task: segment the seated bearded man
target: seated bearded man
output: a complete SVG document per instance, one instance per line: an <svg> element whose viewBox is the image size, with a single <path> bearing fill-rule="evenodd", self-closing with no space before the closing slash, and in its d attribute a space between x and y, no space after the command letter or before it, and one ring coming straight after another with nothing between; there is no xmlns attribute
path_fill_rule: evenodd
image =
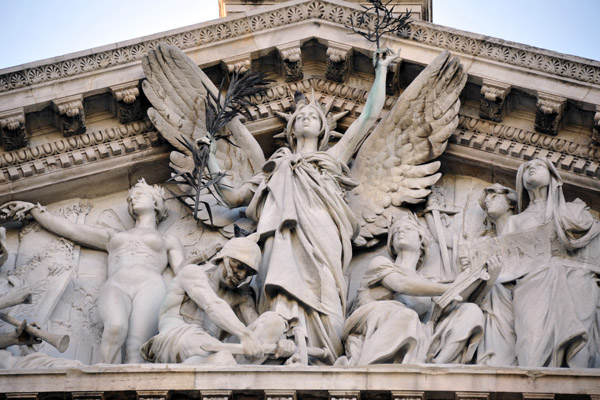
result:
<svg viewBox="0 0 600 400"><path fill-rule="evenodd" d="M242 354L248 359L258 362L265 361L263 344L274 348L274 358L289 357L295 350L294 342L287 340L279 340L287 328L287 323L278 315L270 311L258 316L255 306L255 301L249 288L249 284L252 278L258 271L261 255L258 245L250 238L234 238L227 243L211 262L200 265L191 264L184 266L170 284L159 314L159 333L142 346L142 356L150 362L167 363L205 364L227 365L236 364L235 354ZM228 344L221 343L232 335L238 338L242 345Z"/></svg>

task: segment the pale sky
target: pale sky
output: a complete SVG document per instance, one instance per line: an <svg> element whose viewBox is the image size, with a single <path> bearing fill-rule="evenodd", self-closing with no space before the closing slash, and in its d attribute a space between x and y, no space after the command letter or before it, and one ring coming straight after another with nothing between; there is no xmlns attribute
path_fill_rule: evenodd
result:
<svg viewBox="0 0 600 400"><path fill-rule="evenodd" d="M122 41L218 18L218 0L4 0L0 0L0 7L3 17L0 26L0 68L8 67ZM600 0L506 0L433 0L434 22L443 25L600 61Z"/></svg>

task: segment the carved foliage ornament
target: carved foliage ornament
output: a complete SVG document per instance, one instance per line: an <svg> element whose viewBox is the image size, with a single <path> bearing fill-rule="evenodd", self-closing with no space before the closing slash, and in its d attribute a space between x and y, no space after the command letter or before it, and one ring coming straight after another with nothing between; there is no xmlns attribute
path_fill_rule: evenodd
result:
<svg viewBox="0 0 600 400"><path fill-rule="evenodd" d="M1 143L5 151L10 151L26 147L28 141L25 126L25 117L23 108L22 109L14 110L0 114L0 121Z"/></svg>

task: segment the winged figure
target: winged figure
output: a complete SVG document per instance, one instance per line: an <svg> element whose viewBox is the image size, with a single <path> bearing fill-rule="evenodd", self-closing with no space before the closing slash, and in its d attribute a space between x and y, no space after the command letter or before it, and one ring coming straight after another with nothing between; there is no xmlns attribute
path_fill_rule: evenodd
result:
<svg viewBox="0 0 600 400"><path fill-rule="evenodd" d="M397 57L391 50L376 50L374 55L375 79L362 113L350 126L338 142L329 147L331 132L326 113L314 99L297 101L295 112L289 116L285 132L290 147L280 148L266 161L256 141L240 121L236 119L227 126L233 146L222 140L211 142L208 164L211 173L226 171L231 175L216 183L217 192L230 208L245 206L245 214L256 222L262 245L263 257L257 279L260 311L276 311L289 322L288 335L295 338L298 351L289 361L302 363L315 362L332 363L342 352L341 334L345 316L347 287L343 272L351 260L353 239L359 244L371 244L376 236L385 233L383 221L394 208L422 201L429 193L428 187L440 178L438 162L430 162L444 151L448 138L458 124L459 95L467 79L457 59L451 60L448 51L439 55L403 93L392 109L367 138L369 132L381 114L385 100L385 82L388 65ZM177 150L171 154L171 162L181 167L190 166L189 151L177 140L184 136L193 141L203 140L206 135L203 105L208 92L217 90L198 67L176 48L161 43L142 63L147 79L142 85L153 106L147 113L155 126ZM322 360L308 360L306 346L327 349ZM347 166L360 146L352 170Z"/></svg>

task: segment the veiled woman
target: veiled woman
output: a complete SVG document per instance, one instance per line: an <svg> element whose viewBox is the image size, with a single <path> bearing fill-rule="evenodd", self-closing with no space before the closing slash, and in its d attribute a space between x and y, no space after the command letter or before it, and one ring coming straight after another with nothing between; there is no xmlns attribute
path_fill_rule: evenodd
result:
<svg viewBox="0 0 600 400"><path fill-rule="evenodd" d="M517 335L516 350L519 366L558 367L594 367L597 348L597 310L600 293L597 282L600 269L597 258L590 251L598 248L600 225L590 214L585 203L578 199L569 203L565 201L562 190L562 181L554 165L548 159L535 159L521 165L517 174L518 209L520 213L511 217L508 222L509 233L531 229L536 236L541 231L546 232L551 245L551 254L538 262L539 268L526 274L518 281L514 291L515 330Z"/></svg>

